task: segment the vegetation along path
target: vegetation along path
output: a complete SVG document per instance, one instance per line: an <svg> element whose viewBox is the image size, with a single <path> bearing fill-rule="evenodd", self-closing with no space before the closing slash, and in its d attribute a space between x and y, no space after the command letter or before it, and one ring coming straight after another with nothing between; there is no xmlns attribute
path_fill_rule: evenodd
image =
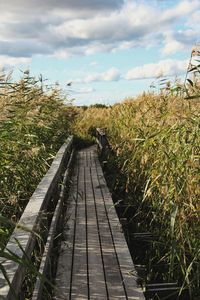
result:
<svg viewBox="0 0 200 300"><path fill-rule="evenodd" d="M190 95L190 90L186 90L187 98L180 89L167 89L159 94L155 93L146 93L136 98L127 100L109 107L100 105L88 107L76 107L67 102L57 85L45 93L42 77L37 81L26 72L20 82L12 82L10 77L2 76L0 102L1 113L0 120L0 138L1 142L0 171L0 299L50 299L61 296L55 292L55 284L61 293L60 276L57 263L63 267L62 258L66 253L66 244L70 247L68 255L74 259L65 261L70 286L70 291L63 290L64 294L68 292L71 298L75 297L76 282L83 281L81 268L85 266L85 291L92 300L93 287L98 284L96 291L101 291L112 299L109 293L115 288L112 270L118 270L120 265L119 254L115 237L121 230L118 218L112 227L110 211L114 211L107 188L97 181L101 179L95 149L81 150L77 157L69 198L68 196L75 145L82 146L94 141L95 128L103 128L109 141L109 147L101 154L102 163L114 204L125 232L127 241L146 299L200 300L200 241L199 236L200 220L199 215L200 183L200 113L199 92L195 98ZM107 249L113 248L115 263L108 259L110 252L106 252L104 246L108 238L110 242ZM125 280L121 280L117 287L128 294ZM88 161L81 172L81 167L83 154ZM87 164L91 161L90 154L97 167L96 172L93 164L88 168ZM86 263L82 265L82 256L77 257L77 253L84 253ZM117 278L124 279L121 267ZM102 209L107 227L102 225ZM137 282L132 271L131 278L133 285ZM40 183L41 178L45 174L54 158L53 164ZM128 270L133 270L131 260ZM99 272L94 272L96 264ZM63 145L55 157L56 151ZM128 252L125 239L124 246ZM92 184L88 188L88 180ZM76 214L76 219L70 216Z"/></svg>
<svg viewBox="0 0 200 300"><path fill-rule="evenodd" d="M50 255L50 246L54 245L53 247L55 251L55 237L58 233L55 229L63 210L60 209L61 196L57 202L56 208L48 230L49 232L39 269L40 273L36 282L34 290L31 299L108 299L125 299L140 300L145 299L142 290L137 283L137 276L121 226L114 207L112 199L105 181L98 157L96 145L77 152L72 179L68 198L65 194L64 199L66 208L61 245L59 252L58 263L56 269L55 278L49 274L49 268L45 267L49 262L49 258L52 257L50 265L54 265L55 256ZM16 292L16 296L12 294L12 288L9 292L4 279L4 286L2 285L0 291L3 299L23 299L23 280L14 274L19 274L19 268L8 262L3 263L8 272L13 290ZM50 184L58 177L58 171L63 160L60 154L53 163L47 178L42 180L42 186L39 186L40 197L37 201L41 202L43 198L42 193L43 190L49 190L45 186L49 184L51 176L54 170L56 175ZM28 249L27 253L31 253L30 244L27 238L27 232L14 232L15 237L24 249ZM40 274L46 275L49 281L43 286L44 281ZM33 217L31 212L29 219L29 224L35 228L35 223L31 225ZM49 284L53 286L51 294L46 290ZM51 188L50 202L55 191L55 188ZM62 147L64 157L67 147ZM28 238L33 242L33 235ZM44 208L44 203L40 203L40 206ZM18 254L13 248L12 243L12 251ZM43 202L48 202L45 198ZM38 216L42 213L39 211Z"/></svg>

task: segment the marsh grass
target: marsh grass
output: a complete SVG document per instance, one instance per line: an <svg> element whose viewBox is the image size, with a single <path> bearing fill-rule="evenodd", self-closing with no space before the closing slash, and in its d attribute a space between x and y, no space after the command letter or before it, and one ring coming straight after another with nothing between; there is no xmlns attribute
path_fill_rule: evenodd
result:
<svg viewBox="0 0 200 300"><path fill-rule="evenodd" d="M29 297L33 288L33 283L38 275L46 284L52 284L38 272L38 265L41 258L40 248L34 252L31 259L26 258L25 252L23 259L4 249L10 235L22 213L29 199L43 176L49 167L57 151L67 138L71 130L71 126L75 116L77 113L75 109L62 93L58 85L51 87L44 85L45 80L41 76L37 79L31 76L29 71L25 71L20 80L16 81L12 80L12 74L7 75L3 74L0 75L0 108L1 112L0 117L0 188L0 257L14 261L18 264L21 264L27 268L27 273L25 277L24 290L24 295ZM0 263L1 271L8 280L6 272ZM36 237L40 240L39 244L42 244L42 237ZM16 246L20 246L20 242L16 240Z"/></svg>
<svg viewBox="0 0 200 300"><path fill-rule="evenodd" d="M154 93L145 94L135 99L128 99L122 103L114 105L105 115L105 110L93 111L88 110L77 126L82 126L83 134L88 135L88 129L96 126L106 128L110 143L115 153L116 162L122 176L122 181L118 177L115 183L115 189L123 190L129 200L130 204L134 206L135 212L131 219L138 226L137 231L149 230L159 239L152 244L152 263L160 263L169 265L166 278L169 282L177 279L184 289L189 287L191 298L199 292L200 279L199 275L200 265L200 242L199 238L200 222L199 214L200 210L200 155L200 104L198 100L187 100L177 94L175 89L174 94L161 92L159 95Z"/></svg>
<svg viewBox="0 0 200 300"><path fill-rule="evenodd" d="M0 153L0 212L2 216L0 220L1 248L2 251L9 235L21 214L29 198L50 164L56 152L67 137L71 129L76 134L78 146L84 140L86 144L94 142L94 132L96 127L106 129L114 155L108 156L108 164L112 165L114 160L115 167L119 172L121 176L114 176L113 190L120 191L120 195L124 196L134 212L130 217L130 221L136 231L151 231L158 239L152 242L150 248L151 254L143 259L149 264L149 270L156 264L168 265L167 271L164 276L166 281L177 280L182 286L182 290L188 288L192 299L199 294L200 284L200 242L199 238L200 222L199 214L200 210L200 115L200 104L197 98L190 100L189 91L187 100L182 97L179 88L158 94L148 93L134 99L128 99L122 103L109 108L101 107L92 107L87 109L73 108L64 104L65 98L61 97L59 88L45 89L43 78L36 79L30 76L29 72L24 72L22 79L17 82L13 81L11 76L0 75L0 140L1 144ZM156 278L155 272L150 272L147 277L147 281ZM72 123L76 115L76 124ZM10 220L6 223L4 217Z"/></svg>
<svg viewBox="0 0 200 300"><path fill-rule="evenodd" d="M61 97L60 91L57 86L50 88L44 86L44 81L41 76L37 79L33 77L27 71L22 74L22 78L17 82L13 80L11 74L7 75L3 74L0 77L0 110L1 108L0 120L0 214L8 218L15 223L19 218L23 211L31 195L48 168L57 151L64 141L68 136L71 129L71 123L74 117L75 111L68 101L66 105L66 98ZM5 227L0 221L1 243L9 232L9 227Z"/></svg>

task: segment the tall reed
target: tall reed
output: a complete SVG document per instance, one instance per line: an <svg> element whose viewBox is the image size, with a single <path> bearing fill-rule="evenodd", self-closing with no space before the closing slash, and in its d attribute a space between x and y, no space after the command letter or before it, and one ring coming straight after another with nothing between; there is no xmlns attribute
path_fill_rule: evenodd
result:
<svg viewBox="0 0 200 300"><path fill-rule="evenodd" d="M92 126L94 127L100 123L106 128L110 143L116 154L116 161L124 179L115 183L124 191L129 199L131 205L135 206L136 212L131 218L139 225L138 230L151 230L154 236L158 236L158 240L155 244L151 253L155 253L154 263L162 262L170 265L166 280L180 280L183 288L187 287L193 295L199 290L200 282L200 241L199 237L200 223L199 213L200 209L200 125L200 103L196 100L186 100L180 97L168 95L162 93L158 95L151 93L133 99L129 99L120 104L116 104L108 111L108 115L104 119L104 111L100 110L97 115L102 120L97 122L94 115L89 116L87 111L87 125L84 126L84 130Z"/></svg>
<svg viewBox="0 0 200 300"><path fill-rule="evenodd" d="M44 86L44 82L41 76L39 79L31 77L27 70L19 81L14 81L10 75L1 74L0 79L0 110L1 108L0 120L0 214L10 219L14 223L18 220L28 200L42 177L48 168L52 159L60 146L68 136L75 111L69 103L65 104L66 99L61 96L58 87L54 87L48 90ZM4 224L0 220L1 245L4 241L9 233L9 228L8 224Z"/></svg>

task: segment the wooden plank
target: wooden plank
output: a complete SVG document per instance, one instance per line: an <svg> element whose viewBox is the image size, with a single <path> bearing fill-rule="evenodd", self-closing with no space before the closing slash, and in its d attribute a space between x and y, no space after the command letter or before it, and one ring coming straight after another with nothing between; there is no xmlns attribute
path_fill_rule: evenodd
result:
<svg viewBox="0 0 200 300"><path fill-rule="evenodd" d="M51 264L51 256L53 245L54 240L57 228L58 221L61 216L61 211L63 207L63 202L65 195L67 182L69 179L69 175L72 162L74 153L74 151L72 151L63 179L63 181L60 196L52 219L50 228L48 234L47 241L45 247L40 265L39 272L44 278L48 275L49 277L49 274L47 274L49 267ZM41 280L41 277L38 277L36 281L35 287L33 293L32 300L38 300L42 299L42 295L44 286L44 280L45 279ZM48 277L49 281L50 280L52 279Z"/></svg>
<svg viewBox="0 0 200 300"><path fill-rule="evenodd" d="M95 202L91 179L91 171L89 166L85 168L85 178L86 190L87 212L87 219L88 241L88 257L89 279L89 291L90 299L98 299L107 300L107 288L105 280L104 267L103 258L99 233L100 230L98 222ZM90 158L90 153L91 152L87 151L88 157L88 162L91 163Z"/></svg>
<svg viewBox="0 0 200 300"><path fill-rule="evenodd" d="M75 237L74 250L74 254L73 259L74 261L72 273L71 290L71 299L78 299L83 300L89 299L89 295L88 286L89 284L88 279L88 256L87 247L88 243L87 236L87 212L85 198L85 176L84 171L86 164L86 156L84 151L80 151L78 155L79 161L78 160L79 166L78 191L77 205L76 224Z"/></svg>
<svg viewBox="0 0 200 300"><path fill-rule="evenodd" d="M125 292L123 284L123 280L121 276L117 259L114 247L110 230L103 200L98 180L96 166L91 168L91 175L93 188L95 197L96 207L98 219L100 234L101 242L105 273L107 289L108 291L108 295L109 299L117 300L118 299L126 299Z"/></svg>
<svg viewBox="0 0 200 300"><path fill-rule="evenodd" d="M136 280L133 276L132 272L134 269L133 263L117 216L114 207L110 194L105 183L104 177L97 156L96 147L92 147L86 150L82 150L78 155L79 173L77 188L77 211L74 215L76 218L75 226L72 234L74 234L73 247L69 255L62 259L63 267L60 271L58 266L58 272L62 278L63 288L61 283L57 285L58 291L56 300L60 299L99 300L107 299L114 300L126 299L135 300L144 300L143 292L137 287ZM66 291L61 293L60 291Z"/></svg>
<svg viewBox="0 0 200 300"><path fill-rule="evenodd" d="M61 244L60 254L58 259L57 272L55 282L54 300L63 300L70 299L72 269L73 267L73 260L74 238L74 230L76 219L76 205L78 194L78 167L76 164L74 171L72 179L72 183L66 205L67 209L64 223L63 236L63 240Z"/></svg>
<svg viewBox="0 0 200 300"><path fill-rule="evenodd" d="M116 213L112 199L110 193L106 184L104 176L98 158L96 158L96 165L97 169L99 186L103 197L107 216L108 216L109 224L115 249L123 280L125 286L126 294L126 299L132 299L136 300L137 299L144 300L145 298L141 288L137 285L137 273L134 267L123 232L122 232L120 223Z"/></svg>
<svg viewBox="0 0 200 300"><path fill-rule="evenodd" d="M35 191L30 199L28 204L25 210L6 247L5 251L12 252L21 260L24 256L24 252L26 253L26 257L30 258L32 252L35 244L36 238L35 232L38 233L40 229L44 216L45 211L52 192L54 189L60 178L61 172L65 163L65 160L72 145L73 137L69 137L66 144L61 147L56 156L50 168L46 174L43 178ZM0 262L7 272L7 275L11 284L14 289L16 294L20 293L21 286L26 270L24 266L10 260L0 259ZM9 286L2 273L0 273L0 296L9 299L13 299L13 295L12 291ZM16 244L16 240L18 240L20 247Z"/></svg>

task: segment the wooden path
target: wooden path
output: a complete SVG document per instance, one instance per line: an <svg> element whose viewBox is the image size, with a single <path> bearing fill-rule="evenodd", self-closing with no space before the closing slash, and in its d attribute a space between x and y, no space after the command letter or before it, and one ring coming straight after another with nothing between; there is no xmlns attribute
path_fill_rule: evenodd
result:
<svg viewBox="0 0 200 300"><path fill-rule="evenodd" d="M120 299L141 300L145 299L142 291L137 285L137 276L135 270L122 230L119 220L116 214L112 199L106 184L102 170L98 159L96 145L78 152L69 195L67 202L67 212L65 218L62 244L58 261L56 280L56 287L54 295L55 300L89 299L116 300Z"/></svg>

